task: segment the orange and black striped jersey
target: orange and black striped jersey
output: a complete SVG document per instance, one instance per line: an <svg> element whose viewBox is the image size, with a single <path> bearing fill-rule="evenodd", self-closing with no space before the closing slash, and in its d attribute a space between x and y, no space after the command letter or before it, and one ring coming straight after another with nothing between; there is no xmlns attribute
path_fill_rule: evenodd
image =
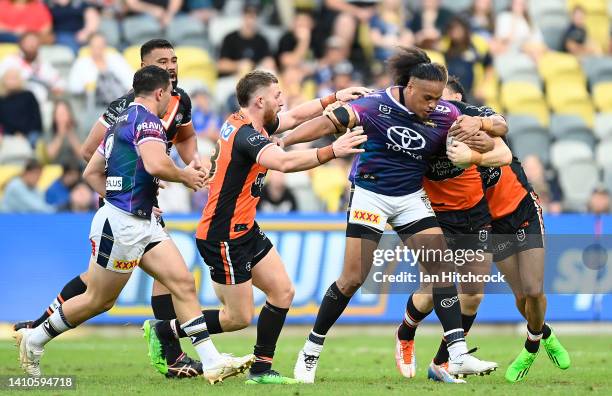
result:
<svg viewBox="0 0 612 396"><path fill-rule="evenodd" d="M500 167L481 167L480 171L486 191L485 195L487 199L491 216L493 221L502 218L514 212L526 195L534 190L530 184L519 160L514 155L511 164ZM503 138L506 144L508 142Z"/></svg>
<svg viewBox="0 0 612 396"><path fill-rule="evenodd" d="M471 166L466 169L455 167L445 154L447 147L443 146L438 155L432 156L423 183L424 188L431 202L432 209L437 212L441 212L470 209L480 202L484 196L484 190L481 176L477 166ZM497 113L485 106L479 107L458 101L448 101L459 109L461 113L470 116L490 116Z"/></svg>
<svg viewBox="0 0 612 396"><path fill-rule="evenodd" d="M278 117L274 124L266 127L259 131L254 128L249 118L240 111L229 116L221 129L212 161L211 176L209 188L209 197L196 231L196 238L205 240L218 241L224 241L237 238L245 234L253 227L256 210L267 169L258 163L259 156L267 148L274 144L269 139L268 130L272 135L278 127Z"/></svg>

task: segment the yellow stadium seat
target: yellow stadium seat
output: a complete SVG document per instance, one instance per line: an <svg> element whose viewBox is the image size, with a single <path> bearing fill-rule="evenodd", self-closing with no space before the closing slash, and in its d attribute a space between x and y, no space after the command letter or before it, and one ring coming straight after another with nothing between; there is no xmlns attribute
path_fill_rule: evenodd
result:
<svg viewBox="0 0 612 396"><path fill-rule="evenodd" d="M62 175L63 170L61 165L54 164L52 165L47 165L43 167L43 171L39 180L37 187L40 191L46 191L50 185Z"/></svg>
<svg viewBox="0 0 612 396"><path fill-rule="evenodd" d="M551 108L555 111L560 107L565 105L570 102L574 102L589 101L590 99L585 85L581 82L568 82L561 80L555 80L555 81L547 84L546 89L546 94L547 100Z"/></svg>
<svg viewBox="0 0 612 396"><path fill-rule="evenodd" d="M85 57L90 55L91 51L89 46L84 46L79 49L78 53L78 57ZM113 47L107 47L105 51L106 53L111 54L118 54L119 52Z"/></svg>
<svg viewBox="0 0 612 396"><path fill-rule="evenodd" d="M610 18L606 13L601 14L587 14L586 19L586 25L587 29L588 37L598 43L601 49L605 52L607 52L609 46L610 36Z"/></svg>
<svg viewBox="0 0 612 396"><path fill-rule="evenodd" d="M140 51L140 46L134 45L127 48L123 51L123 55L126 60L131 67L135 70L139 70L141 66Z"/></svg>
<svg viewBox="0 0 612 396"><path fill-rule="evenodd" d="M594 123L595 113L593 105L589 99L585 100L580 100L567 102L560 106L555 109L555 112L559 114L573 114L582 117L586 124L591 128L593 127Z"/></svg>
<svg viewBox="0 0 612 396"><path fill-rule="evenodd" d="M6 56L19 53L19 48L16 44L6 43L0 43L0 61L4 59Z"/></svg>
<svg viewBox="0 0 612 396"><path fill-rule="evenodd" d="M431 60L432 62L437 63L444 65L446 64L445 61L444 55L440 52L432 50L425 50L425 51Z"/></svg>
<svg viewBox="0 0 612 396"><path fill-rule="evenodd" d="M574 76L579 75L583 76L585 83L586 81L579 62L577 58L571 54L552 51L549 51L542 55L538 62L538 70L543 79L547 82L552 79L557 78L562 78L566 76Z"/></svg>
<svg viewBox="0 0 612 396"><path fill-rule="evenodd" d="M568 0L567 2L568 10L571 12L576 6L580 6L588 13L607 13L607 7L606 0Z"/></svg>
<svg viewBox="0 0 612 396"><path fill-rule="evenodd" d="M181 77L195 79L199 80L206 84L212 90L216 82L217 74L214 64L209 54L201 48L186 46L180 46L182 47L177 47L175 51L178 59L179 69L179 82Z"/></svg>
<svg viewBox="0 0 612 396"><path fill-rule="evenodd" d="M6 185L13 177L17 176L22 173L23 166L19 165L7 164L5 165L0 165L0 198L4 194L4 190Z"/></svg>
<svg viewBox="0 0 612 396"><path fill-rule="evenodd" d="M549 110L544 98L543 93L538 86L528 82L511 81L502 85L500 98L502 107L509 113L531 115L537 118L543 126L547 126L549 122Z"/></svg>
<svg viewBox="0 0 612 396"><path fill-rule="evenodd" d="M601 82L597 84L593 87L593 101L595 105L600 112L612 112L612 82L607 81L605 82Z"/></svg>

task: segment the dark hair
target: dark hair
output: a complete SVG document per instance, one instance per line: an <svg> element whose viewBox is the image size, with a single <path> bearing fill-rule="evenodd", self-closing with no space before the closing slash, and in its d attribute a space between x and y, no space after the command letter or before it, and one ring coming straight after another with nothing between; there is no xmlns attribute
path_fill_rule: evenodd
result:
<svg viewBox="0 0 612 396"><path fill-rule="evenodd" d="M29 159L26 163L24 167L24 173L29 172L35 170L40 170L42 169L42 165L35 159Z"/></svg>
<svg viewBox="0 0 612 396"><path fill-rule="evenodd" d="M455 93L461 94L462 95L462 99L465 98L465 90L458 77L451 75L448 79L446 86Z"/></svg>
<svg viewBox="0 0 612 396"><path fill-rule="evenodd" d="M76 130L78 127L78 123L75 116L73 111L72 106L68 99L64 98L59 98L54 101L54 105L52 115L52 121L51 130L55 135L57 132L57 123L55 118L56 116L57 108L61 105L65 105L68 110L70 117L70 127Z"/></svg>
<svg viewBox="0 0 612 396"><path fill-rule="evenodd" d="M450 45L446 53L446 57L459 57L464 51L468 49L471 43L471 27L468 21L460 16L454 16L449 22L446 29L446 33L449 37ZM450 30L456 26L463 28L464 34L459 40L460 41L455 41L450 38Z"/></svg>
<svg viewBox="0 0 612 396"><path fill-rule="evenodd" d="M247 107L253 93L261 87L266 87L274 83L278 83L277 77L273 74L269 72L260 70L255 70L248 73L240 79L236 87L236 92L238 103L241 107Z"/></svg>
<svg viewBox="0 0 612 396"><path fill-rule="evenodd" d="M140 69L134 74L133 85L134 93L136 97L143 96L149 94L155 90L161 88L166 89L170 83L170 75L166 70L154 65L149 65Z"/></svg>
<svg viewBox="0 0 612 396"><path fill-rule="evenodd" d="M66 162L62 164L62 175L64 175L69 172L73 172L75 171L80 173L81 169L79 165L71 162Z"/></svg>
<svg viewBox="0 0 612 396"><path fill-rule="evenodd" d="M442 81L446 82L447 76L446 68L442 65L436 63L432 63L426 52L419 48L415 47L410 48L400 47L398 51L387 60L387 68L395 85L406 86L412 77L430 81Z"/></svg>
<svg viewBox="0 0 612 396"><path fill-rule="evenodd" d="M145 56L152 52L153 50L163 48L174 49L173 45L167 40L163 39L151 39L142 45L140 49L140 53L141 61L143 60Z"/></svg>

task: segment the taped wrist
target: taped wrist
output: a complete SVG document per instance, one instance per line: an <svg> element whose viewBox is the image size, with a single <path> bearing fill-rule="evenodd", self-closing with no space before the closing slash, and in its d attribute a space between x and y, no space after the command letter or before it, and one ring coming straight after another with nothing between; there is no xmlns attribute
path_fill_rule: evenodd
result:
<svg viewBox="0 0 612 396"><path fill-rule="evenodd" d="M356 126L357 122L355 114L353 111L348 112L350 111L344 106L337 108L330 112L325 115L331 120L335 127L338 132L343 132Z"/></svg>
<svg viewBox="0 0 612 396"><path fill-rule="evenodd" d="M485 131L486 132L492 132L493 126L493 122L490 118L486 117L480 117L481 125L481 130Z"/></svg>
<svg viewBox="0 0 612 396"><path fill-rule="evenodd" d="M335 158L336 158L332 145L329 145L322 148L320 148L316 149L316 153L318 162L321 164L323 164L330 161Z"/></svg>
<svg viewBox="0 0 612 396"><path fill-rule="evenodd" d="M334 103L337 101L336 92L333 93L323 98L320 98L320 102L323 109L324 109L329 105Z"/></svg>

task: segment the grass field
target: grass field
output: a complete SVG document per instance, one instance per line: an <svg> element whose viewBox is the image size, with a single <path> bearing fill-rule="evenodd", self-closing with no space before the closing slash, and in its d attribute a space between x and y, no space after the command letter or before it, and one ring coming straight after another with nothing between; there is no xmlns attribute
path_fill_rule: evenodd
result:
<svg viewBox="0 0 612 396"><path fill-rule="evenodd" d="M520 348L524 339L514 332L504 331L499 336L472 331L469 338L469 346L480 346L477 356L499 362L500 370L487 377L470 377L466 385L436 384L426 379L427 366L440 339L431 333L418 335L416 347L419 365L417 378L409 380L400 377L396 370L393 357L394 346L393 327L367 328L352 327L347 329L340 328L331 333L319 365L317 383L313 385L281 386L263 387L243 384L244 377L229 378L225 383L210 386L201 379L179 380L168 380L156 373L148 363L143 340L132 329L124 335L111 337L98 335L53 341L47 348L42 365L43 375L72 375L76 377L77 391L56 390L28 391L28 394L56 395L61 394L111 395L126 394L159 395L175 394L236 395L358 395L443 394L455 396L473 394L506 395L610 395L612 391L612 355L612 338L608 335L559 335L572 356L572 367L565 371L557 370L542 351L525 381L518 384L506 383L502 374ZM288 328L281 337L275 360L275 368L285 375L291 375L296 353L303 344L307 328ZM220 350L237 354L250 353L254 339L253 331L216 336L214 340ZM11 341L3 339L0 343L0 375L22 375L17 360L17 351ZM184 344L185 350L195 356L190 345ZM16 393L0 387L0 394Z"/></svg>

